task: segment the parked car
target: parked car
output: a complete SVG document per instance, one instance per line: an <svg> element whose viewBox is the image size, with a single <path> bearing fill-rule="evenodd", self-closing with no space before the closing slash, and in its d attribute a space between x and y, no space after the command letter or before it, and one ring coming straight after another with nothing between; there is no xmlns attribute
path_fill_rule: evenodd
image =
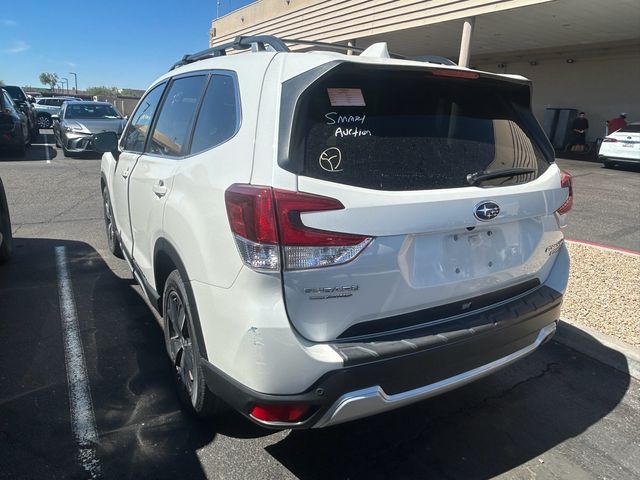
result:
<svg viewBox="0 0 640 480"><path fill-rule="evenodd" d="M605 167L610 168L616 165L640 165L640 122L634 122L606 136L600 146L598 157Z"/></svg>
<svg viewBox="0 0 640 480"><path fill-rule="evenodd" d="M26 149L30 141L27 117L19 108L15 103L4 87L0 87L0 147L10 148L16 155L21 157L25 155Z"/></svg>
<svg viewBox="0 0 640 480"><path fill-rule="evenodd" d="M39 128L48 128L52 126L53 122L51 115L59 115L60 109L62 105L65 101L81 101L82 99L74 97L40 97L35 100L34 106L37 118L37 124Z"/></svg>
<svg viewBox="0 0 640 480"><path fill-rule="evenodd" d="M27 117L28 127L29 133L31 140L35 140L39 132L36 121L36 116L35 109L22 88L18 86L2 86L9 94L17 106Z"/></svg>
<svg viewBox="0 0 640 480"><path fill-rule="evenodd" d="M554 334L569 273L569 260L561 229L572 201L571 178L555 164L553 149L531 112L531 85L524 77L494 74L438 64L389 58L385 43L372 45L359 56L336 53L292 53L283 41L273 36L248 37L186 57L151 85L133 113L120 140L112 132L94 135L96 149L103 152L101 180L108 245L113 254L126 258L149 300L163 317L166 347L184 405L199 414L216 411L226 403L261 425L278 428L324 427L404 406L478 379L534 351ZM238 48L246 53L224 56L226 50Z"/></svg>
<svg viewBox="0 0 640 480"><path fill-rule="evenodd" d="M67 101L62 104L59 115L53 114L52 118L54 122L53 129L56 145L62 147L64 154L88 152L93 150L92 134L102 132L113 132L120 136L123 130L126 121L112 105L106 102L82 101Z"/></svg>
<svg viewBox="0 0 640 480"><path fill-rule="evenodd" d="M0 264L6 262L11 255L13 248L13 243L12 230L7 200L3 182L0 177Z"/></svg>

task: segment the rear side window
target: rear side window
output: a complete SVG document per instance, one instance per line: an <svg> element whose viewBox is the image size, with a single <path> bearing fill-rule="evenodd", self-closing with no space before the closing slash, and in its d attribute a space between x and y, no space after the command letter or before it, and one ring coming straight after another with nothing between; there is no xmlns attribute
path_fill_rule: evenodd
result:
<svg viewBox="0 0 640 480"><path fill-rule="evenodd" d="M200 75L176 79L171 85L158 116L152 137L147 148L148 152L165 156L183 156L186 152L186 145L198 105L207 79L206 75Z"/></svg>
<svg viewBox="0 0 640 480"><path fill-rule="evenodd" d="M191 153L195 154L220 144L232 137L237 131L239 120L239 103L234 78L229 75L214 74L211 77L196 123L191 146Z"/></svg>
<svg viewBox="0 0 640 480"><path fill-rule="evenodd" d="M140 101L128 127L122 142L123 149L128 151L139 152L143 152L145 143L153 118L154 114L161 99L166 84L161 84L153 89Z"/></svg>
<svg viewBox="0 0 640 480"><path fill-rule="evenodd" d="M545 171L549 164L529 129L533 118L528 108L528 87L489 79L438 77L428 71L386 70L359 70L353 67L340 69L321 80L303 94L295 118L296 127L292 144L298 148L292 153L301 157L303 162L302 175L344 184L373 189L397 191L450 188L470 186L465 177L471 173L517 167L533 168L535 172L512 177L484 181L482 185L511 185L531 181Z"/></svg>

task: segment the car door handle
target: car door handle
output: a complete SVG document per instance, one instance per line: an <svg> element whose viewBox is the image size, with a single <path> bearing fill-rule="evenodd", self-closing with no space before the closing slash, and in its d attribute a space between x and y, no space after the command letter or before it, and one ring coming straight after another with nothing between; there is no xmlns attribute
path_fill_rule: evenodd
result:
<svg viewBox="0 0 640 480"><path fill-rule="evenodd" d="M121 174L124 179L128 178L129 174L130 173L128 168L124 170Z"/></svg>
<svg viewBox="0 0 640 480"><path fill-rule="evenodd" d="M163 196L167 193L167 188L162 180L160 180L155 184L153 186L153 190L154 192L159 198Z"/></svg>

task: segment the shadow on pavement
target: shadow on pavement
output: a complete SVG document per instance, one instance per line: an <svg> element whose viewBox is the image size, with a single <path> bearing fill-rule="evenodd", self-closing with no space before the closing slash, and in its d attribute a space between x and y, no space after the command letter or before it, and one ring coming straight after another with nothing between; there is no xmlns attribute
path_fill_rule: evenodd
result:
<svg viewBox="0 0 640 480"><path fill-rule="evenodd" d="M195 420L180 409L173 387L172 371L166 357L161 329L145 303L133 287L133 282L116 276L96 251L86 243L49 239L16 238L14 257L0 268L0 335L5 341L0 353L0 458L0 478L86 478L76 461L76 448L70 428L66 375L55 266L55 246L65 246L73 287L100 441L98 452L105 478L131 479L146 478L205 478L195 450L213 441L215 434L211 425Z"/></svg>
<svg viewBox="0 0 640 480"><path fill-rule="evenodd" d="M629 376L605 366L554 342L550 342L533 355L498 373L458 390L400 410L323 430L293 431L283 440L267 448L270 454L298 477L304 479L378 479L431 478L488 479L526 464L523 478L533 478L541 468L543 478L601 478L612 474L612 463L589 457L593 445L580 444L577 449L588 453L562 455L550 449L583 433L610 413L621 401L630 384ZM622 420L616 441L625 446L635 435L633 426ZM616 448L600 437L605 455L616 456ZM618 470L619 478L634 478L633 472ZM601 345L607 355L625 357ZM512 472L513 478L521 478Z"/></svg>
<svg viewBox="0 0 640 480"><path fill-rule="evenodd" d="M215 424L196 420L179 409L160 327L131 281L116 276L98 252L86 243L62 240L17 238L14 258L0 269L0 338L4 339L0 362L0 478L85 478L76 460L76 447L70 429L67 387L59 311L54 250L56 246L66 246L100 440L98 450L104 477L121 479L206 478L196 451L212 442L218 433L238 438L254 438L271 434L236 414L229 414ZM572 464L553 463L553 448L585 432L614 410L629 387L629 377L551 341L535 354L505 370L466 387L404 409L323 430L292 431L281 442L265 447L268 453L297 477L305 479L490 478L525 464L536 466L544 454L547 477L558 471L565 478L574 478L585 472L571 471ZM628 432L605 447L605 454L616 455L615 442L634 437ZM584 467L593 477L607 476L607 462L600 473ZM634 426L620 425L611 417L612 428L627 431ZM589 463L589 449L585 447L584 461Z"/></svg>

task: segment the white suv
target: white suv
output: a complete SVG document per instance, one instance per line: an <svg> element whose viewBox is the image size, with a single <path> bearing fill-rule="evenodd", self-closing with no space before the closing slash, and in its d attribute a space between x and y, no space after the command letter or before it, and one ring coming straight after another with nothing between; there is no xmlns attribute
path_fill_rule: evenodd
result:
<svg viewBox="0 0 640 480"><path fill-rule="evenodd" d="M276 427L324 427L396 408L450 390L505 366L535 350L554 334L570 268L561 228L572 201L571 179L555 165L553 150L530 111L530 83L522 77L481 72L449 65L390 58L384 44L376 44L358 55L323 52L293 53L280 38L248 37L185 58L148 88L119 141L111 131L94 136L95 149L103 152L101 182L110 250L126 258L137 280L164 320L166 345L185 403L198 413L210 412L227 403L261 425ZM225 51L250 49L247 53L226 56Z"/></svg>

